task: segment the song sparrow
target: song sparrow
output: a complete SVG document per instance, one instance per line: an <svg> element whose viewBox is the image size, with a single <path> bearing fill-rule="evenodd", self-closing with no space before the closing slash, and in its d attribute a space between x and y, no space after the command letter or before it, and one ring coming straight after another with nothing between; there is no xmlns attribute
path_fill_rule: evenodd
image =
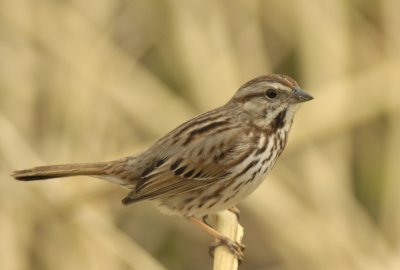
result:
<svg viewBox="0 0 400 270"><path fill-rule="evenodd" d="M144 200L153 200L167 213L180 215L193 221L218 239L239 257L242 257L242 245L227 238L200 220L201 217L234 207L258 187L271 169L286 145L288 135L298 104L313 99L310 95L303 91L293 79L285 75L274 74L258 77L244 84L227 104L198 116L181 125L159 140L142 153L113 161L92 163L45 166L13 172L15 179L25 181L81 175L87 175L107 180L128 187L131 191L123 200L124 205Z"/></svg>

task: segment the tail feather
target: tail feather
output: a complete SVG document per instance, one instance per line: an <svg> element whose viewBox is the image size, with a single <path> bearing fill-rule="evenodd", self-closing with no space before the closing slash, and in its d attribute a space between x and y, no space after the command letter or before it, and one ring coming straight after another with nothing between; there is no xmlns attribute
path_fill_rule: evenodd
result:
<svg viewBox="0 0 400 270"><path fill-rule="evenodd" d="M14 171L12 175L16 180L24 181L43 180L47 179L65 177L83 175L95 176L99 176L103 175L108 167L109 163L105 162L100 162L96 163L85 163L75 164L55 165L35 167L30 169Z"/></svg>

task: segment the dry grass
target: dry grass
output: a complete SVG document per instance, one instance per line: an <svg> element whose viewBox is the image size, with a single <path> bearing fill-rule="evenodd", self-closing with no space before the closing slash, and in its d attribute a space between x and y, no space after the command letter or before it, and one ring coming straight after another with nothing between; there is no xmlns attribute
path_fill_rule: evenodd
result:
<svg viewBox="0 0 400 270"><path fill-rule="evenodd" d="M43 164L105 160L135 153L189 117L225 102L243 82L257 75L273 72L292 74L315 97L314 101L303 106L297 115L287 150L266 183L241 206L248 255L240 269L324 270L335 269L400 269L400 169L398 156L400 152L400 16L400 2L396 0L306 1L233 1L89 0L83 1L19 0L0 2L0 268L13 270L44 269L209 269L213 265L207 254L208 238L185 221L161 215L148 203L123 208L119 202L124 193L119 187L86 178L25 184L13 181L9 176L12 170Z"/></svg>

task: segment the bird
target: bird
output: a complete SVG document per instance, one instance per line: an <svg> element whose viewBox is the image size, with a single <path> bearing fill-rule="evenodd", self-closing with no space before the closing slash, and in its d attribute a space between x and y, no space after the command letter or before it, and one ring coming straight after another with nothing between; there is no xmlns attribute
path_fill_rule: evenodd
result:
<svg viewBox="0 0 400 270"><path fill-rule="evenodd" d="M203 221L203 217L228 209L233 209L262 183L273 167L286 145L295 114L300 104L314 98L302 89L295 80L287 75L277 74L269 74L257 77L243 84L226 104L197 116L175 128L157 141L143 152L111 161L87 163L42 166L29 169L14 171L12 175L16 180L25 181L41 180L74 176L89 176L105 180L122 186L131 190L122 201L125 205L147 200L155 202L163 213L185 217L219 240L218 245L224 245L240 259L243 259L244 245L228 238Z"/></svg>

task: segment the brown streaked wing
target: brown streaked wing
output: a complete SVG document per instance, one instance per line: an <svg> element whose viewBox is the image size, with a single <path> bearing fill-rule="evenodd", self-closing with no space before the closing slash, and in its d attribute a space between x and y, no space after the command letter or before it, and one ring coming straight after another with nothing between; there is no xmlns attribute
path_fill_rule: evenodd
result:
<svg viewBox="0 0 400 270"><path fill-rule="evenodd" d="M135 202L146 199L152 199L171 196L205 188L215 183L231 179L232 165L240 163L254 151L256 147L253 140L243 132L243 127L231 127L233 128L220 130L221 132L207 136L198 137L185 147L174 153L163 153L172 157L158 167L154 166L150 173L142 177L132 192L122 201L126 204ZM199 149L206 146L207 150Z"/></svg>

